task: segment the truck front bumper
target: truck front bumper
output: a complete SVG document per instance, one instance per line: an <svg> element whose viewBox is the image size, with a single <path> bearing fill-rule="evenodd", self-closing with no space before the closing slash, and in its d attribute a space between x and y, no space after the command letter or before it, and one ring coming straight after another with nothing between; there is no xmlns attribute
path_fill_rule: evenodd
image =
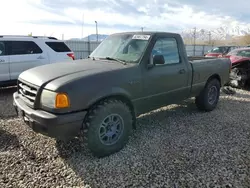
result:
<svg viewBox="0 0 250 188"><path fill-rule="evenodd" d="M61 140L66 140L79 134L81 129L83 125L83 120L87 112L85 111L61 115L57 115L41 110L35 110L26 105L26 104L19 96L17 92L16 91L13 95L13 105L16 111L18 116L22 118L25 123L34 131L41 134L54 138Z"/></svg>

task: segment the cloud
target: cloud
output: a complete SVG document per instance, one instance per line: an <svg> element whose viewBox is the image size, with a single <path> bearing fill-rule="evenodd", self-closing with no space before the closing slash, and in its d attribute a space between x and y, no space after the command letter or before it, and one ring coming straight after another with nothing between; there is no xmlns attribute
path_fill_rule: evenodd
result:
<svg viewBox="0 0 250 188"><path fill-rule="evenodd" d="M219 1L212 0L208 1L202 0L198 1L192 0L176 0L178 1L163 0L75 0L6 0L0 8L0 23L6 26L1 28L2 32L7 33L20 32L14 34L26 33L30 33L31 31L37 35L41 35L51 33L57 37L63 34L66 38L81 37L81 32L82 22L84 22L83 29L84 27L83 36L87 35L91 33L95 33L95 21L98 22L99 33L106 34L123 31L140 30L141 26L146 30L178 32L195 27L207 29L213 29L225 25L229 26L231 25L244 24L249 21L248 5L247 1L238 0L236 5L223 0Z"/></svg>
<svg viewBox="0 0 250 188"><path fill-rule="evenodd" d="M214 0L206 1L208 0L187 0L189 1L183 0L178 0L178 2L185 4L191 7L196 10L201 11L205 11L210 14L213 13L215 13L219 15L226 15L234 17L234 16L239 15L246 13L249 13L249 3L248 1L240 0L234 1L222 0L218 1Z"/></svg>

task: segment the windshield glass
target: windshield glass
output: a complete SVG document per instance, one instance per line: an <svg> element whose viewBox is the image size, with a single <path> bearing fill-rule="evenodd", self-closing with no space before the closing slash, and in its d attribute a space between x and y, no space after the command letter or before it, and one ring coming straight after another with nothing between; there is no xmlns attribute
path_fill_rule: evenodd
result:
<svg viewBox="0 0 250 188"><path fill-rule="evenodd" d="M213 49L209 52L214 53L223 53L227 50L226 49L225 47L217 47Z"/></svg>
<svg viewBox="0 0 250 188"><path fill-rule="evenodd" d="M119 34L117 35L111 35L104 40L91 54L90 57L95 58L107 58L107 57L121 60L126 62L137 63L142 55L147 46L150 36L151 35L144 35L124 34Z"/></svg>
<svg viewBox="0 0 250 188"><path fill-rule="evenodd" d="M227 55L235 55L239 52L238 48L237 50L234 50L228 53Z"/></svg>
<svg viewBox="0 0 250 188"><path fill-rule="evenodd" d="M245 57L250 57L250 49L248 50L238 50L230 53L227 55L233 55Z"/></svg>

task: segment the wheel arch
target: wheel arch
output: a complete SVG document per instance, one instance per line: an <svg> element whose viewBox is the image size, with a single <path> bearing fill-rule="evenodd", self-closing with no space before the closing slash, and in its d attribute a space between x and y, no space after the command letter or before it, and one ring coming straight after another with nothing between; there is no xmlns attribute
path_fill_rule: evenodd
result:
<svg viewBox="0 0 250 188"><path fill-rule="evenodd" d="M214 74L212 75L208 78L205 86L207 86L207 85L211 80L216 79L219 81L220 85L221 88L221 79L219 75L218 74Z"/></svg>
<svg viewBox="0 0 250 188"><path fill-rule="evenodd" d="M133 128L136 129L136 110L132 102L129 97L125 94L121 93L112 93L114 94L105 95L96 99L91 103L88 105L88 109L90 109L92 107L105 100L109 100L114 99L119 100L126 104L129 108L131 112L133 119Z"/></svg>

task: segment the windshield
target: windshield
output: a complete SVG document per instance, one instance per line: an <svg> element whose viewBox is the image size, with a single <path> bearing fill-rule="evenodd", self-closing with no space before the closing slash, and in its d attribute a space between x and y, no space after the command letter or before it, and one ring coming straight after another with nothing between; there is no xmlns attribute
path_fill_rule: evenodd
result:
<svg viewBox="0 0 250 188"><path fill-rule="evenodd" d="M233 51L229 53L228 54L228 55L232 55L246 57L250 57L250 49L248 50L241 50Z"/></svg>
<svg viewBox="0 0 250 188"><path fill-rule="evenodd" d="M214 48L209 52L214 53L222 53L226 52L226 47L217 47L215 48Z"/></svg>
<svg viewBox="0 0 250 188"><path fill-rule="evenodd" d="M141 57L147 46L150 36L151 35L144 35L124 34L120 34L118 35L111 35L104 40L90 55L89 57L94 58L107 58L107 57L121 60L126 62L137 63Z"/></svg>
<svg viewBox="0 0 250 188"><path fill-rule="evenodd" d="M234 50L228 53L227 55L235 55L239 52L238 48L237 50Z"/></svg>

